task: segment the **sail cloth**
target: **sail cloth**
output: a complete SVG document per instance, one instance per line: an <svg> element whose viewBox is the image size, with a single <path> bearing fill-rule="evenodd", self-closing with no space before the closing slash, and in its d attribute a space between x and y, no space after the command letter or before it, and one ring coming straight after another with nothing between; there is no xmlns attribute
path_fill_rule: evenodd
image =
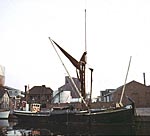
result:
<svg viewBox="0 0 150 136"><path fill-rule="evenodd" d="M84 52L83 54L80 60L81 61L78 61L74 58L62 48L53 40L52 40L55 44L62 52L71 62L76 68L77 69L79 70L79 76L78 77L81 84L81 91L80 89L82 97L85 99L86 95L85 88L85 72L86 58L86 54L88 53Z"/></svg>

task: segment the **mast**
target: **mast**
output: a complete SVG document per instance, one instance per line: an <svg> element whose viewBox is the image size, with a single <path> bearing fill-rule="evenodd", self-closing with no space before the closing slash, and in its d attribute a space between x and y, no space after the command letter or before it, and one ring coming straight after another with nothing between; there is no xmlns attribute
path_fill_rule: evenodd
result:
<svg viewBox="0 0 150 136"><path fill-rule="evenodd" d="M85 51L87 51L87 44L86 31L87 31L86 28L86 8L85 10Z"/></svg>
<svg viewBox="0 0 150 136"><path fill-rule="evenodd" d="M86 38L86 8L85 10L85 50L80 60L78 61L74 58L62 48L57 44L54 40L50 39L50 36L49 38L52 44L54 43L62 52L70 61L76 68L77 70L77 76L81 84L81 87L80 92L83 99L85 100L86 96L85 80L85 75L86 65L87 57L86 53L87 55ZM85 103L83 100L82 101Z"/></svg>
<svg viewBox="0 0 150 136"><path fill-rule="evenodd" d="M83 84L81 86L81 90L82 94L84 97L85 100L86 94L86 82L85 84L86 80L85 81L86 77L86 66L87 60L87 56L86 54L85 56L85 62L86 63L82 64L83 69L82 70L81 75L83 79L82 80ZM85 51L87 55L87 41L86 34L87 33L86 30L87 32L86 27L86 7L85 10Z"/></svg>

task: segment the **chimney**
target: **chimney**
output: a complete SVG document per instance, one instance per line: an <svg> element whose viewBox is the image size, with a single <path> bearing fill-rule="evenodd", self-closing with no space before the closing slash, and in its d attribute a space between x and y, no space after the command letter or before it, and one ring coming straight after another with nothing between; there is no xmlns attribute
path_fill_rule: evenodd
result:
<svg viewBox="0 0 150 136"><path fill-rule="evenodd" d="M42 85L42 87L46 87L46 85Z"/></svg>
<svg viewBox="0 0 150 136"><path fill-rule="evenodd" d="M26 100L27 92L27 85L25 85L25 98Z"/></svg>
<svg viewBox="0 0 150 136"><path fill-rule="evenodd" d="M143 73L144 85L146 85L145 74L146 73Z"/></svg>

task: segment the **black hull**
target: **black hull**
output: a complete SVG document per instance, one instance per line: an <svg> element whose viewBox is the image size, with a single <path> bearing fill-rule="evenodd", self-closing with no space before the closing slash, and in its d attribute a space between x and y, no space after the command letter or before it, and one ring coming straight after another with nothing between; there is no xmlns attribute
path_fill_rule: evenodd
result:
<svg viewBox="0 0 150 136"><path fill-rule="evenodd" d="M18 121L21 122L30 122L31 124L34 123L48 123L49 122L49 118L50 114L48 112L44 113L30 113L26 112L28 113L24 112L14 111L13 115L16 116Z"/></svg>
<svg viewBox="0 0 150 136"><path fill-rule="evenodd" d="M49 117L35 117L29 116L31 117L27 116L23 115L25 116L19 116L21 115L17 116L19 115L15 115L17 118L19 122L25 122L38 123L49 123L48 119L49 121Z"/></svg>
<svg viewBox="0 0 150 136"><path fill-rule="evenodd" d="M18 120L22 122L39 122L56 123L74 124L80 123L78 124L95 124L114 123L125 123L130 124L134 122L134 113L132 108L129 109L125 108L121 108L123 109L108 110L104 111L90 112L92 113L87 112L83 112L77 111L79 112L73 111L68 110L51 112L48 114L41 114L37 113L31 114L28 113L26 114L14 112L14 115L17 116Z"/></svg>
<svg viewBox="0 0 150 136"><path fill-rule="evenodd" d="M133 123L134 121L134 117L133 110L131 109L120 109L116 110L104 111L99 112L87 113L71 113L67 112L69 113L59 114L51 114L49 118L49 121L55 123L79 123L83 124L87 123L88 125L88 123L92 124L99 123L97 124L110 123Z"/></svg>

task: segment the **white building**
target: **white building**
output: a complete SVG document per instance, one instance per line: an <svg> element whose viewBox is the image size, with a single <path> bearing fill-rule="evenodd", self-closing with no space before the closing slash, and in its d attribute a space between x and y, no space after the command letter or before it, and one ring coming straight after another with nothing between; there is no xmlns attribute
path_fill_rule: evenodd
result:
<svg viewBox="0 0 150 136"><path fill-rule="evenodd" d="M54 96L53 95L54 99L53 102L56 103L70 103L72 98L71 95L71 91L60 91L62 92L55 91Z"/></svg>
<svg viewBox="0 0 150 136"><path fill-rule="evenodd" d="M80 102L81 100L81 99L77 91L76 90L76 89L72 83L70 78L68 77L70 76L66 76L65 79L65 84L58 88L58 91L55 91L53 95L53 102L56 103L65 103L76 102ZM77 88L80 90L80 83L78 79L79 78L74 78L74 77L72 78L74 82L75 83Z"/></svg>
<svg viewBox="0 0 150 136"><path fill-rule="evenodd" d="M1 65L0 66L0 86L4 86L5 82L5 67Z"/></svg>

